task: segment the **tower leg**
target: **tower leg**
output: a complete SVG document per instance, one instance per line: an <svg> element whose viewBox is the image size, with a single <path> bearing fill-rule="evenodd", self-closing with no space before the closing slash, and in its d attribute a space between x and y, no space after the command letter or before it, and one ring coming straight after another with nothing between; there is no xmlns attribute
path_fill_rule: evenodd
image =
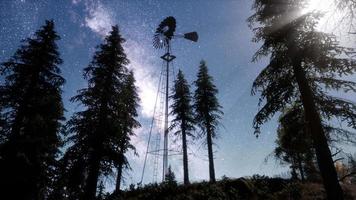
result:
<svg viewBox="0 0 356 200"><path fill-rule="evenodd" d="M166 94L165 107L164 128L164 143L163 162L163 174L162 181L165 181L165 177L167 173L168 167L168 110L169 92L169 65L170 59L166 60L166 88L165 96ZM167 47L167 53L169 59L170 55L169 44Z"/></svg>

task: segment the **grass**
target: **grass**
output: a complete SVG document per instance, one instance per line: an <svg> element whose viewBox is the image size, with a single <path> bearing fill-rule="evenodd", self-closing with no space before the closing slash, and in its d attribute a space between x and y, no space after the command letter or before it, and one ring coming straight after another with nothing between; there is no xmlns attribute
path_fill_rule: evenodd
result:
<svg viewBox="0 0 356 200"><path fill-rule="evenodd" d="M234 179L225 178L215 183L203 182L186 185L181 185L174 182L170 183L154 184L145 185L144 187L131 188L130 190L123 191L119 194L108 195L106 200L159 200L216 200L261 199L265 200L270 199L292 200L305 199L324 199L326 198L324 189L320 183L301 183L297 181L292 181L288 179L276 178L271 178L264 176L255 175L251 177ZM345 193L345 199L356 199L356 185L343 185Z"/></svg>

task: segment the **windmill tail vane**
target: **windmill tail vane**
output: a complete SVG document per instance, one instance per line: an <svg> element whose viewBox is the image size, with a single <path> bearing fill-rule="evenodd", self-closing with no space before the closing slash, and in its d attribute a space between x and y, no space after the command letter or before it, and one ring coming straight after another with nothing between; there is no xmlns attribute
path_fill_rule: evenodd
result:
<svg viewBox="0 0 356 200"><path fill-rule="evenodd" d="M198 36L197 32L188 32L190 33L180 34L174 35L174 37L181 37L191 41L196 42L198 41Z"/></svg>

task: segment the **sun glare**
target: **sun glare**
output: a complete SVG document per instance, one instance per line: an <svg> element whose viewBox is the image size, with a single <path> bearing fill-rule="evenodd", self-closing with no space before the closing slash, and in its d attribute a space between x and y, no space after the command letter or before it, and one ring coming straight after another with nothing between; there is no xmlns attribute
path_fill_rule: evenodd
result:
<svg viewBox="0 0 356 200"><path fill-rule="evenodd" d="M343 13L342 13L338 10L334 0L308 0L306 5L302 12L302 14L304 14L314 12L318 12L322 13L322 15L317 26L317 30L318 29L325 32L334 33L340 32L344 27L342 27L339 23L343 17Z"/></svg>
<svg viewBox="0 0 356 200"><path fill-rule="evenodd" d="M306 7L303 12L305 13L312 12L322 12L326 14L330 12L334 12L335 10L335 5L333 0L309 0Z"/></svg>

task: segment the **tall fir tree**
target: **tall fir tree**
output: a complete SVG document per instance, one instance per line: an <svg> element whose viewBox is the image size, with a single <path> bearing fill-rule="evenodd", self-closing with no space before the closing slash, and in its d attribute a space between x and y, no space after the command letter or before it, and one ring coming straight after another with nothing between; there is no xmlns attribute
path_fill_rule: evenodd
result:
<svg viewBox="0 0 356 200"><path fill-rule="evenodd" d="M136 155L135 147L130 143L130 139L134 134L134 129L140 127L140 123L136 119L138 115L137 110L138 106L139 98L135 84L135 80L134 75L131 70L125 79L123 84L123 88L120 94L121 108L118 112L118 116L120 117L121 125L121 132L119 146L119 155L120 157L117 166L116 192L119 192L122 179L122 175L123 169L130 169L130 164L129 166L128 160L125 155L126 152L130 150L134 151Z"/></svg>
<svg viewBox="0 0 356 200"><path fill-rule="evenodd" d="M312 138L318 164L326 191L329 199L343 199L343 193L338 180L325 132L323 128L320 114L327 116L328 118L337 117L343 121L347 121L350 127L356 128L356 108L354 103L343 99L327 95L326 89L350 91L356 91L356 84L351 81L346 81L338 78L352 74L356 72L355 61L345 57L349 50L339 46L334 37L326 33L318 32L315 28L321 14L316 12L303 14L303 8L307 5L307 1L296 1L292 0L278 1L271 1L255 0L254 7L256 13L249 18L250 25L255 33L254 42L262 42L262 47L256 52L253 61L265 56L270 56L270 62L254 81L252 93L261 92L260 105L265 104L254 118L254 126L256 130L273 115L277 112L282 110L298 98L302 103L306 121L308 125L308 131ZM258 24L258 28L253 28L254 24Z"/></svg>
<svg viewBox="0 0 356 200"><path fill-rule="evenodd" d="M170 114L174 116L170 130L175 128L179 129L175 132L175 135L179 135L182 139L183 157L183 170L184 184L189 184L189 175L187 145L187 136L193 137L194 135L190 132L194 130L194 123L195 125L194 117L193 108L191 103L192 99L189 86L181 70L178 70L177 78L174 83L173 94L170 98L173 100L171 107L172 110Z"/></svg>
<svg viewBox="0 0 356 200"><path fill-rule="evenodd" d="M62 63L56 42L60 38L55 31L53 21L46 21L44 25L31 37L23 41L25 43L16 52L13 57L6 62L1 64L1 73L5 76L5 84L0 87L0 103L1 119L4 119L5 129L3 126L1 132L0 157L0 185L2 197L13 199L20 199L33 200L44 199L48 194L54 175L54 170L56 166L56 158L61 142L58 133L60 128L64 110L61 97L62 90L61 89L65 81L61 76L59 65Z"/></svg>
<svg viewBox="0 0 356 200"><path fill-rule="evenodd" d="M133 74L128 71L126 66L129 62L123 49L122 45L125 40L120 35L118 27L114 26L109 34L105 39L105 43L100 45L97 50L90 65L84 69L84 75L88 80L88 88L80 90L78 95L71 99L81 103L85 108L83 111L75 113L67 125L69 133L71 133L70 140L74 145L75 159L85 159L86 164L83 188L83 195L81 198L87 200L94 200L96 197L98 180L101 175L105 176L111 173L113 168L118 166L127 164L123 154L130 148L134 148L129 143L128 136L132 134L132 128L136 127L140 124L133 118L136 116L136 108L138 99L134 85Z"/></svg>
<svg viewBox="0 0 356 200"><path fill-rule="evenodd" d="M223 115L222 108L220 105L216 96L219 91L213 83L213 79L208 73L208 69L206 65L205 61L200 61L199 71L197 75L197 80L193 83L195 83L196 89L194 95L194 100L195 118L196 122L201 129L203 134L206 136L206 140L208 149L209 167L209 174L211 183L216 181L215 176L214 162L213 151L213 138L216 138L216 130L219 124L219 121Z"/></svg>

